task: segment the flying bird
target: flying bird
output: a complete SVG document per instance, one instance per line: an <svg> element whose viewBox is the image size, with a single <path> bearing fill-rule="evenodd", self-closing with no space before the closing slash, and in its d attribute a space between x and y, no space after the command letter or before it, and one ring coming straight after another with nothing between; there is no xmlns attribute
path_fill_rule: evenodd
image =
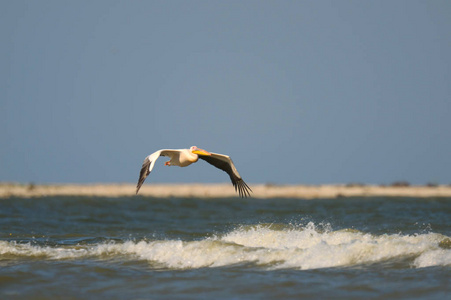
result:
<svg viewBox="0 0 451 300"><path fill-rule="evenodd" d="M235 189L241 197L248 197L252 191L249 187L243 180L234 165L230 157L222 154L212 153L194 146L193 146L188 149L164 149L156 151L145 158L140 172L139 179L137 184L136 193L137 194L143 183L154 167L156 160L161 156L165 156L171 159L165 163L165 166L173 166L186 167L198 161L199 158L222 170L228 174Z"/></svg>

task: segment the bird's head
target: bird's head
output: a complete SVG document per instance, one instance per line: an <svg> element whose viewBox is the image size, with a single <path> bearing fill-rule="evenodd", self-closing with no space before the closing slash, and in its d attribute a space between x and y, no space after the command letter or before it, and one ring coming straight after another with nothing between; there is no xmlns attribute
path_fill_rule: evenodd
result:
<svg viewBox="0 0 451 300"><path fill-rule="evenodd" d="M199 148L195 146L191 146L193 147L190 147L190 151L193 153L198 155L209 156L211 155L211 153L205 150Z"/></svg>

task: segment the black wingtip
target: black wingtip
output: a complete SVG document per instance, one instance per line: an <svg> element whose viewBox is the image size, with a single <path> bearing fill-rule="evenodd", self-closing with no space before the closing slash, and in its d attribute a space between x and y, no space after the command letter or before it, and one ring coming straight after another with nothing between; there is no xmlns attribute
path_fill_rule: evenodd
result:
<svg viewBox="0 0 451 300"><path fill-rule="evenodd" d="M145 180L140 180L136 188L136 195L137 195L144 181Z"/></svg>
<svg viewBox="0 0 451 300"><path fill-rule="evenodd" d="M136 195L137 195L146 178L150 173L149 168L151 162L147 159L144 162L140 171L139 179L137 184L136 191Z"/></svg>
<svg viewBox="0 0 451 300"><path fill-rule="evenodd" d="M240 179L234 183L235 190L237 191L240 197L244 198L251 197L251 195L252 189L243 181L245 180Z"/></svg>

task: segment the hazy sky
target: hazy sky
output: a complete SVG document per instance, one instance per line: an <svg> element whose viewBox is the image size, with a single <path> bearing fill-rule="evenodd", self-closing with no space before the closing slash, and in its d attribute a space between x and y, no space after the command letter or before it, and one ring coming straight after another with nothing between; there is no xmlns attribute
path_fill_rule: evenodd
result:
<svg viewBox="0 0 451 300"><path fill-rule="evenodd" d="M163 148L186 148L195 145L210 151L230 155L244 179L249 183L308 184L357 182L383 184L403 179L414 184L451 183L451 1L106 1L18 1L0 0L0 181L47 183L136 182L143 159L150 153ZM164 167L166 158L162 157L146 182L228 182L228 176L202 161L188 168Z"/></svg>

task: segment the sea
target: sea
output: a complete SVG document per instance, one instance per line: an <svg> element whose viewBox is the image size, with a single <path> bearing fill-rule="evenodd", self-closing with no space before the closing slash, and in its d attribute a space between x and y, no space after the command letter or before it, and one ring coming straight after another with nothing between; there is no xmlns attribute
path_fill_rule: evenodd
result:
<svg viewBox="0 0 451 300"><path fill-rule="evenodd" d="M344 197L329 199L183 198L158 198L135 196L114 198L96 197L55 197L0 199L0 299L451 299L451 198Z"/></svg>

